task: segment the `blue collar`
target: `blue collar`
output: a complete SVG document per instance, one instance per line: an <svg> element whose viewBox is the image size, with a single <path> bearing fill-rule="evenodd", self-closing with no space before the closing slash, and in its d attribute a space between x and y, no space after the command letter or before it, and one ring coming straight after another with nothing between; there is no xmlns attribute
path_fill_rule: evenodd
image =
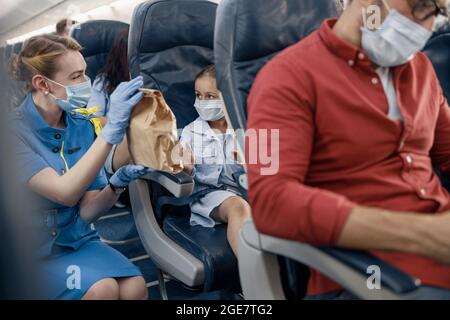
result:
<svg viewBox="0 0 450 320"><path fill-rule="evenodd" d="M35 103L32 97L32 93L29 93L23 103L19 108L19 111L22 112L30 127L35 131L41 132L42 131L49 132L53 133L58 132L62 134L67 130L72 123L71 117L64 112L66 123L66 129L59 129L50 127L48 123L47 123L39 112Z"/></svg>

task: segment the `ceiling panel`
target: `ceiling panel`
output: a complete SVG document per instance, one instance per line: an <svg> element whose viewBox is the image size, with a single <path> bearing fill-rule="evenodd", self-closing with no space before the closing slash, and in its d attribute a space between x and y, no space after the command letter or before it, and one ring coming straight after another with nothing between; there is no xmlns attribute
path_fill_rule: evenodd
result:
<svg viewBox="0 0 450 320"><path fill-rule="evenodd" d="M5 41L44 27L51 25L55 25L58 20L65 18L69 18L77 16L82 13L112 2L114 0L0 0L0 45L5 43ZM7 10L3 10L3 4Z"/></svg>
<svg viewBox="0 0 450 320"><path fill-rule="evenodd" d="M66 0L0 0L0 8L3 8L0 12L0 33L5 33L23 24L32 19L36 16L65 1Z"/></svg>

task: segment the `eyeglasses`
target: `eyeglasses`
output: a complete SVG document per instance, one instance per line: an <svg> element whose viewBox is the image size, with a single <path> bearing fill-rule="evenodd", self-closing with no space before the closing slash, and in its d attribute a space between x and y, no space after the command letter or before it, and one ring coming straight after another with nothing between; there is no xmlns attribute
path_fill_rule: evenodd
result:
<svg viewBox="0 0 450 320"><path fill-rule="evenodd" d="M428 19L433 16L436 17L440 15L448 19L449 17L449 13L448 9L444 7L440 7L435 0L420 1L416 0L412 6L412 13L415 18L420 21L424 21Z"/></svg>

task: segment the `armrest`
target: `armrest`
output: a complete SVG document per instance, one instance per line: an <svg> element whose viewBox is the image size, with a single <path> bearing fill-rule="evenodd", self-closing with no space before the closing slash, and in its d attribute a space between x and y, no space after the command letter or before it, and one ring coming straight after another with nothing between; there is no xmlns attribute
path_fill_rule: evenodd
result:
<svg viewBox="0 0 450 320"><path fill-rule="evenodd" d="M162 186L170 192L177 198L190 196L193 191L195 183L192 177L183 171L179 173L175 174L159 171L154 171L141 178L145 180L149 180L157 183Z"/></svg>
<svg viewBox="0 0 450 320"><path fill-rule="evenodd" d="M343 263L349 267L365 275L367 274L368 267L373 266L378 266L382 272L381 277L381 285L395 293L400 294L404 294L416 290L420 284L420 280L412 277L393 266L378 258L368 253L362 251L338 249L326 247L322 247L318 249Z"/></svg>
<svg viewBox="0 0 450 320"><path fill-rule="evenodd" d="M362 299L404 299L413 295L415 290L420 286L420 281L411 277L394 267L375 257L363 252L320 247L315 247L295 241L286 240L261 234L257 231L252 221L248 220L244 224L241 233L241 247L244 252L239 260L240 267L245 268L256 264L247 260L257 257L260 261L259 266L266 261L272 261L266 255L280 255L294 260L318 271L342 286ZM371 274L367 272L367 267L377 265L381 271L381 289L370 289L367 285L367 281ZM274 271L273 262L268 262L266 268L259 268L268 274L260 278L267 279ZM272 295L267 296L280 297L280 286L271 283L272 288L275 288ZM248 285L254 286L247 291L256 296L263 288L255 288L255 282ZM255 271L247 270L242 270L243 273L250 273ZM251 254L252 250L259 253Z"/></svg>

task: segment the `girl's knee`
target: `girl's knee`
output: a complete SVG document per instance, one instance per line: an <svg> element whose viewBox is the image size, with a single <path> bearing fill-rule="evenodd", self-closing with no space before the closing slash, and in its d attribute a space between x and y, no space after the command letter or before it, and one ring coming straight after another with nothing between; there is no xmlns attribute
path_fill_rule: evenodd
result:
<svg viewBox="0 0 450 320"><path fill-rule="evenodd" d="M119 286L116 280L112 278L107 278L99 281L92 285L87 292L83 298L83 300L119 300Z"/></svg>
<svg viewBox="0 0 450 320"><path fill-rule="evenodd" d="M249 204L243 198L239 197L233 197L229 207L230 212L229 219L235 219L244 220L249 217L250 217L251 211Z"/></svg>
<svg viewBox="0 0 450 320"><path fill-rule="evenodd" d="M143 277L133 277L130 278L119 280L120 296L120 300L148 300L148 293L145 281Z"/></svg>

